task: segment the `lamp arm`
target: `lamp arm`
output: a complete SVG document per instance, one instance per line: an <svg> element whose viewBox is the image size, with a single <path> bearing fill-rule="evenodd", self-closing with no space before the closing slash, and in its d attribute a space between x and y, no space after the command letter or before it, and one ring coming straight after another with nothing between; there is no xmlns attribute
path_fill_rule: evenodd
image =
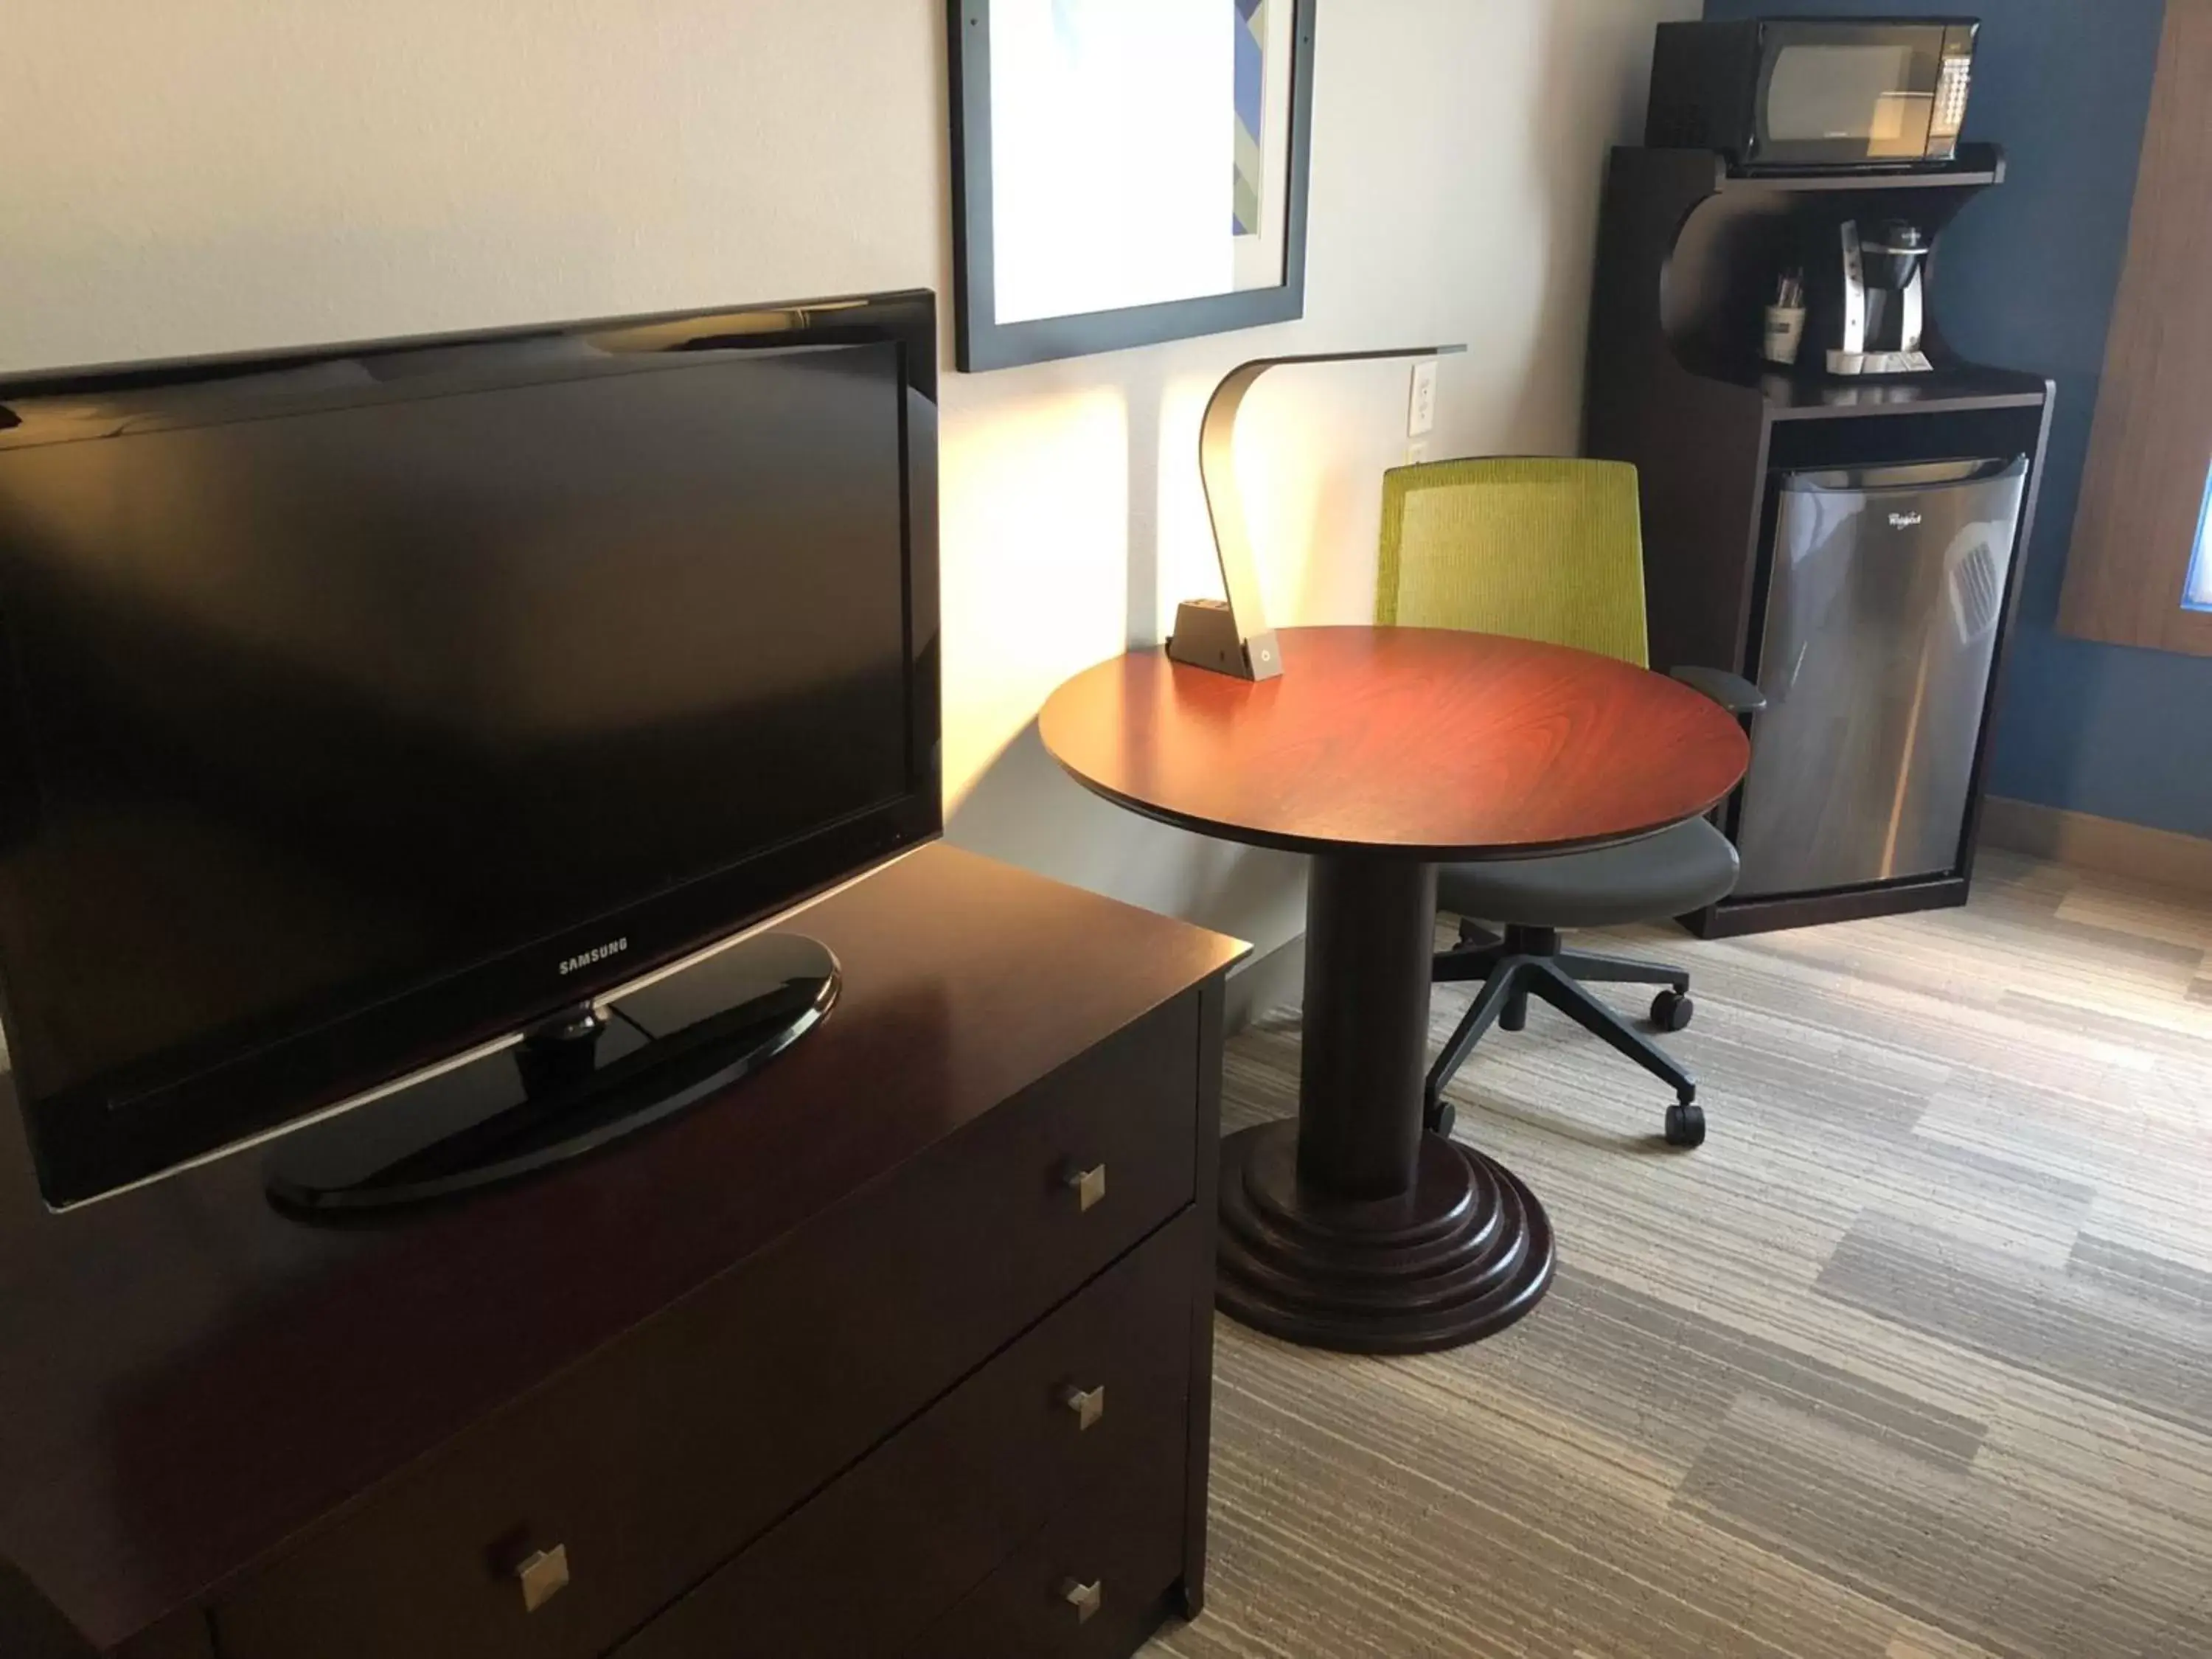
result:
<svg viewBox="0 0 2212 1659"><path fill-rule="evenodd" d="M1283 360L1269 359L1246 362L1231 372L1214 390L1206 407L1200 427L1199 465L1224 589L1240 641L1249 644L1264 636L1272 647L1272 637L1235 466L1234 429L1246 395L1259 380Z"/></svg>

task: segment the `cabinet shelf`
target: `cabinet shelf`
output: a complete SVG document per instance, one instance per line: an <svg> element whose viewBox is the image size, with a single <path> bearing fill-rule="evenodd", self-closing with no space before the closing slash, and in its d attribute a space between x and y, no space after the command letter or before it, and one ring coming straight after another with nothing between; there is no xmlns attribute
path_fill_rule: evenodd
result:
<svg viewBox="0 0 2212 1659"><path fill-rule="evenodd" d="M2003 183L2007 166L2001 148L1991 143L1970 143L1960 146L1956 161L1947 166L1885 172L1814 171L1794 173L1729 170L1719 157L1718 190L1729 192L1758 191L1802 192L1921 190L1948 188L1984 188Z"/></svg>
<svg viewBox="0 0 2212 1659"><path fill-rule="evenodd" d="M1855 380L1812 373L1777 371L1725 380L1761 394L1768 419L1778 422L2039 408L2047 395L2046 381L2031 373L1954 362L1923 375Z"/></svg>

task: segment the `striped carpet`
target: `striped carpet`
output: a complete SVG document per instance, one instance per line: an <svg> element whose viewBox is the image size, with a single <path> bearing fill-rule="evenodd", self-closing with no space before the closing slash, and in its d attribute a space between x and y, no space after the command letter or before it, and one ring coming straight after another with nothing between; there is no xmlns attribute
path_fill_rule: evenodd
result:
<svg viewBox="0 0 2212 1659"><path fill-rule="evenodd" d="M1619 934L1616 945L1691 967L1700 1012L1692 1030L1667 1040L1699 1073L1711 1139L1696 1153L1669 1152L1656 1137L1668 1092L1539 1006L1525 1032L1489 1037L1456 1084L1460 1131L1528 1179L1555 1220L1562 1264L1551 1297L1522 1325L1474 1349L1405 1361L1347 1358L1295 1349L1220 1322L1209 1611L1146 1650L1159 1659L1337 1659L1337 1656L1836 1656L1856 1659L2201 1659L2212 1654L2212 903L1991 854L1970 908L1711 944L1656 927ZM1230 1127L1289 1113L1296 1092L1297 1027L1280 1017L1235 1040L1227 1063ZM1467 1001L1451 987L1436 998L1439 1040Z"/></svg>

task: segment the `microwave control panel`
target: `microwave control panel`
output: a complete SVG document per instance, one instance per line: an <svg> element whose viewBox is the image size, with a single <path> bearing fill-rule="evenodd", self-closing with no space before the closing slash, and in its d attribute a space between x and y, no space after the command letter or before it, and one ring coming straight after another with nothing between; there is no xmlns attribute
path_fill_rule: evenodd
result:
<svg viewBox="0 0 2212 1659"><path fill-rule="evenodd" d="M1945 56L1942 66L1931 127L1933 137L1954 137L1962 131L1971 87L1972 64L1972 56L1960 52Z"/></svg>

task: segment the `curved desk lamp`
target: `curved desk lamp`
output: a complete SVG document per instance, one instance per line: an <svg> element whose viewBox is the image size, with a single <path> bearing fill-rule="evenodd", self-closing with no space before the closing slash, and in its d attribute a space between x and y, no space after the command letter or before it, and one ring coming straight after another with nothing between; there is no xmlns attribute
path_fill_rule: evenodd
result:
<svg viewBox="0 0 2212 1659"><path fill-rule="evenodd" d="M1234 465L1234 428L1245 394L1267 371L1284 365L1437 357L1462 353L1465 345L1449 345L1279 356L1248 362L1231 372L1213 392L1203 417L1200 442L1200 468L1226 599L1185 601L1179 605L1175 631L1164 647L1171 660L1255 682L1274 678L1281 672L1280 653L1266 615Z"/></svg>

